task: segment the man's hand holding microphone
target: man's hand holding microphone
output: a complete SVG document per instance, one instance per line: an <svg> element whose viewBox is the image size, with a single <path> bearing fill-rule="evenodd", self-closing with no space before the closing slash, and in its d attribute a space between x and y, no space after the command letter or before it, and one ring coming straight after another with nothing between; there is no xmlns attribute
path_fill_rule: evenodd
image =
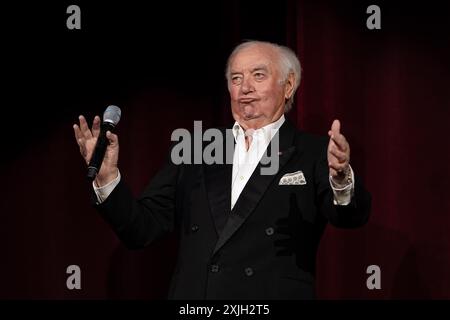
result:
<svg viewBox="0 0 450 320"><path fill-rule="evenodd" d="M75 124L73 126L75 137L80 149L80 152L88 166L87 178L95 181L96 186L100 187L104 186L115 179L118 175L118 165L119 147L118 136L111 132L120 120L121 112L117 106L109 106L104 113L102 124L99 116L95 116L91 130L88 126L86 119L81 114L79 117L79 125Z"/></svg>

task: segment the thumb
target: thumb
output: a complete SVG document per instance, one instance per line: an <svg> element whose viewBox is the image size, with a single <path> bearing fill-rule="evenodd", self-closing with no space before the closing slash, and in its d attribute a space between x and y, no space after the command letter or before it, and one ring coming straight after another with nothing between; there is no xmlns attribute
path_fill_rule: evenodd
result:
<svg viewBox="0 0 450 320"><path fill-rule="evenodd" d="M118 137L117 135L112 133L109 131L107 131L106 134L106 136L109 141L110 146L114 146L113 147L117 145L118 143Z"/></svg>
<svg viewBox="0 0 450 320"><path fill-rule="evenodd" d="M336 120L333 121L332 125L331 130L333 134L339 134L340 132L340 121L336 119Z"/></svg>

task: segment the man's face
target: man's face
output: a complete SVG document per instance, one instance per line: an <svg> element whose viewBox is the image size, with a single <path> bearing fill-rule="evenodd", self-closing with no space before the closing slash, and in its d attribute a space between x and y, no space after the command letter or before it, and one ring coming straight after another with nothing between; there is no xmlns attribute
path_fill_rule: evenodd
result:
<svg viewBox="0 0 450 320"><path fill-rule="evenodd" d="M284 80L278 67L278 56L274 49L268 46L256 45L243 49L237 53L230 63L230 80L228 85L230 94L232 112L234 119L240 123L246 129L250 127L254 128L258 128L277 120L284 112L285 99L288 94L290 84L280 84L280 80Z"/></svg>

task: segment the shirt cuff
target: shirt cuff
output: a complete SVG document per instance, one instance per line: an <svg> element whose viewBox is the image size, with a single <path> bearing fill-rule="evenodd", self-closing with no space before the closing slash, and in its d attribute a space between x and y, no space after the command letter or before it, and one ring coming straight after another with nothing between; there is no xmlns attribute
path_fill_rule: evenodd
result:
<svg viewBox="0 0 450 320"><path fill-rule="evenodd" d="M351 201L351 199L354 193L354 173L351 167L352 166L349 166L350 172L351 182L347 184L342 185L334 182L331 176L329 177L330 185L333 191L334 197L333 201L334 205L348 205Z"/></svg>
<svg viewBox="0 0 450 320"><path fill-rule="evenodd" d="M119 183L121 179L120 171L118 171L118 176L113 180L104 186L100 187L96 187L95 180L92 182L93 188L97 198L98 202L98 204L100 204L105 201L114 189Z"/></svg>

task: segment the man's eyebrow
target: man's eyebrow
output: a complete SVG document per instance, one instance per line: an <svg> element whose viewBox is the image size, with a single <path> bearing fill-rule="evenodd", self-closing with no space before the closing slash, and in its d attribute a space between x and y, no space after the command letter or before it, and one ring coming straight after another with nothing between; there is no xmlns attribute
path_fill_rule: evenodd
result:
<svg viewBox="0 0 450 320"><path fill-rule="evenodd" d="M256 66L249 71L252 73L256 71L264 71L268 72L269 69L268 68L266 65L258 65ZM240 71L233 71L233 69L230 73L230 75L235 75L242 74L242 72Z"/></svg>
<svg viewBox="0 0 450 320"><path fill-rule="evenodd" d="M268 71L268 67L265 65L259 65L255 67L251 70L252 73L256 71L266 71L266 72Z"/></svg>

